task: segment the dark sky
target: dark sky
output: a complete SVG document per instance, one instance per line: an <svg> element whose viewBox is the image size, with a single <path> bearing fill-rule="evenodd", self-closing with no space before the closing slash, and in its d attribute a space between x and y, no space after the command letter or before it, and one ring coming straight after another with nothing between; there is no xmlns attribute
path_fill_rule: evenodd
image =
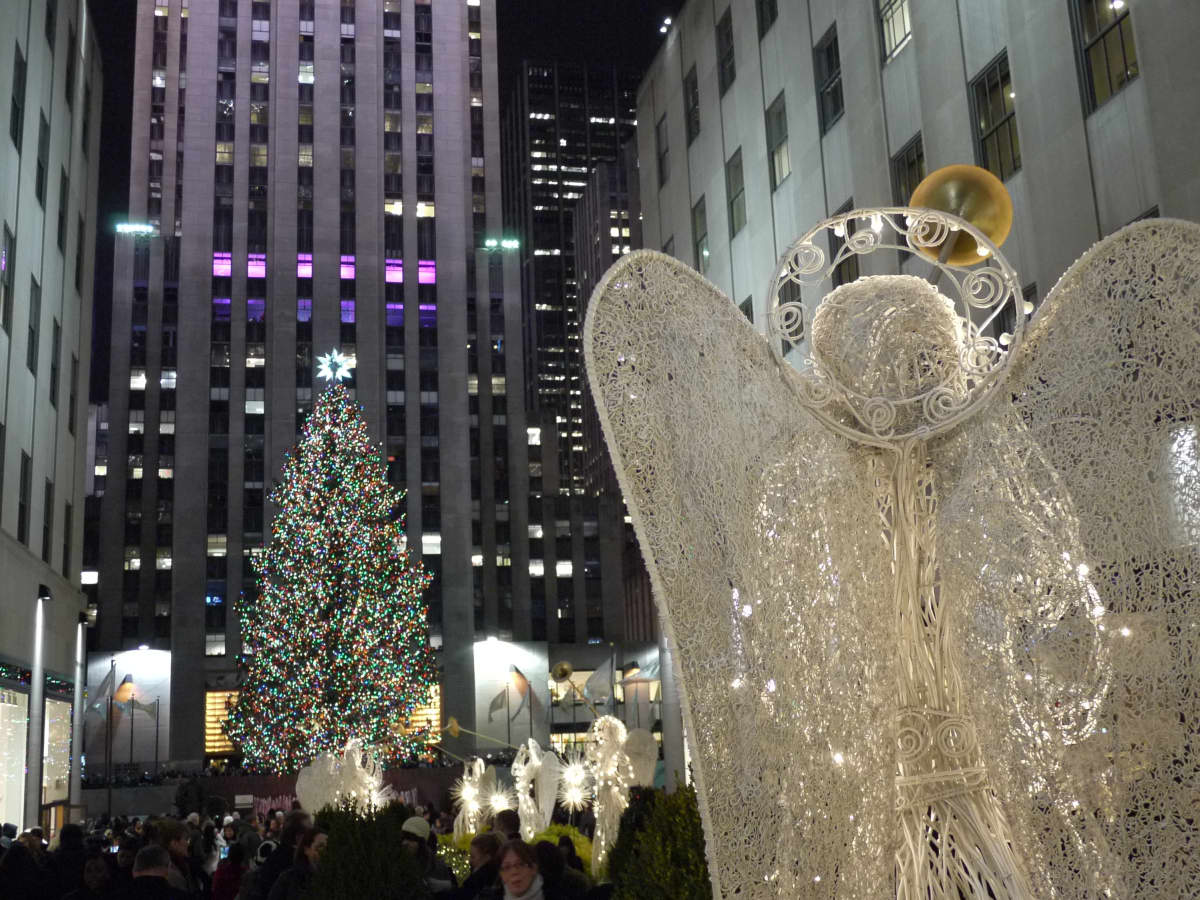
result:
<svg viewBox="0 0 1200 900"><path fill-rule="evenodd" d="M643 70L664 38L657 29L665 16L676 14L683 0L496 0L500 41L501 106L505 105L522 58L610 61ZM127 218L129 182L130 114L132 103L133 49L136 0L89 0L90 9L104 13L93 17L101 45L104 70L104 105L102 118L98 236L96 264L91 399L95 402L107 396L114 225Z"/></svg>

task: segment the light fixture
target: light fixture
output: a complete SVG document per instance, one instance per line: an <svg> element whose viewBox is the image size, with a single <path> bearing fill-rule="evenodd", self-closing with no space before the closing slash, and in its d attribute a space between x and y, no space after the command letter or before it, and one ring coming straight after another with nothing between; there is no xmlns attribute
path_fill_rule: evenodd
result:
<svg viewBox="0 0 1200 900"><path fill-rule="evenodd" d="M137 649L140 651L144 651L149 649L149 648L148 644L142 643L144 644L139 644Z"/></svg>

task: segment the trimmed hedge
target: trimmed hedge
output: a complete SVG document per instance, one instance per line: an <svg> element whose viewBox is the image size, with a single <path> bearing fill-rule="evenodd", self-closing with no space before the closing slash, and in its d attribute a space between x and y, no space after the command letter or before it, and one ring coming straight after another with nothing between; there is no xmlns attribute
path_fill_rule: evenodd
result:
<svg viewBox="0 0 1200 900"><path fill-rule="evenodd" d="M673 794L641 788L632 791L629 805L622 817L617 839L610 857L609 873L614 885L613 900L642 900L651 896L663 900L707 900L713 896L705 856L705 842L694 788L680 786Z"/></svg>
<svg viewBox="0 0 1200 900"><path fill-rule="evenodd" d="M432 896L425 884L416 862L411 855L401 851L401 834L403 822L413 814L411 808L401 804L392 804L365 814L357 813L348 808L324 808L317 816L317 824L328 833L328 842L316 873L311 896L323 900L425 900Z"/></svg>

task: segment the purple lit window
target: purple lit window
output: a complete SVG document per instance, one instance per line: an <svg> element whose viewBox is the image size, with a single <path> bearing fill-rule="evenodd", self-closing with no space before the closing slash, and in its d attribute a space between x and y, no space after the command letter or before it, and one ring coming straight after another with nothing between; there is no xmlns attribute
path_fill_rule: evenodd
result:
<svg viewBox="0 0 1200 900"><path fill-rule="evenodd" d="M297 299L297 322L311 322L312 316L312 299Z"/></svg>
<svg viewBox="0 0 1200 900"><path fill-rule="evenodd" d="M355 256L351 255L342 255L340 258L340 279L347 280L353 280L355 277Z"/></svg>
<svg viewBox="0 0 1200 900"><path fill-rule="evenodd" d="M356 319L356 304L354 300L341 300L341 317L340 321L343 323L355 323Z"/></svg>
<svg viewBox="0 0 1200 900"><path fill-rule="evenodd" d="M313 278L312 254L297 254L297 278Z"/></svg>
<svg viewBox="0 0 1200 900"><path fill-rule="evenodd" d="M429 328L436 327L437 323L437 309L435 304L419 304L419 326L422 328Z"/></svg>
<svg viewBox="0 0 1200 900"><path fill-rule="evenodd" d="M266 278L266 258L265 254L257 253L248 254L247 273L247 278Z"/></svg>
<svg viewBox="0 0 1200 900"><path fill-rule="evenodd" d="M215 277L230 277L232 273L231 253L227 252L213 252L213 260L212 275Z"/></svg>
<svg viewBox="0 0 1200 900"><path fill-rule="evenodd" d="M258 298L252 298L247 300L247 322L262 322L265 318L265 300Z"/></svg>
<svg viewBox="0 0 1200 900"><path fill-rule="evenodd" d="M433 260L418 260L418 284L436 284L436 262Z"/></svg>
<svg viewBox="0 0 1200 900"><path fill-rule="evenodd" d="M385 260L385 279L386 283L403 283L404 278L403 273L403 260L390 258Z"/></svg>
<svg viewBox="0 0 1200 900"><path fill-rule="evenodd" d="M389 327L404 327L404 305L401 303L386 303L386 325Z"/></svg>
<svg viewBox="0 0 1200 900"><path fill-rule="evenodd" d="M230 322L230 298L213 298L212 303L212 320L216 322Z"/></svg>

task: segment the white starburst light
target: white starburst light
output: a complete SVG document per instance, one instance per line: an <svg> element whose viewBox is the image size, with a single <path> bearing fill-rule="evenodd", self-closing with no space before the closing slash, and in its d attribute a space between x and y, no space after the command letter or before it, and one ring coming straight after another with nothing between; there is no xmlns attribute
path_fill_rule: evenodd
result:
<svg viewBox="0 0 1200 900"><path fill-rule="evenodd" d="M318 376L328 381L339 382L350 377L350 370L355 366L355 361L352 357L348 357L335 348L326 355L318 357Z"/></svg>

